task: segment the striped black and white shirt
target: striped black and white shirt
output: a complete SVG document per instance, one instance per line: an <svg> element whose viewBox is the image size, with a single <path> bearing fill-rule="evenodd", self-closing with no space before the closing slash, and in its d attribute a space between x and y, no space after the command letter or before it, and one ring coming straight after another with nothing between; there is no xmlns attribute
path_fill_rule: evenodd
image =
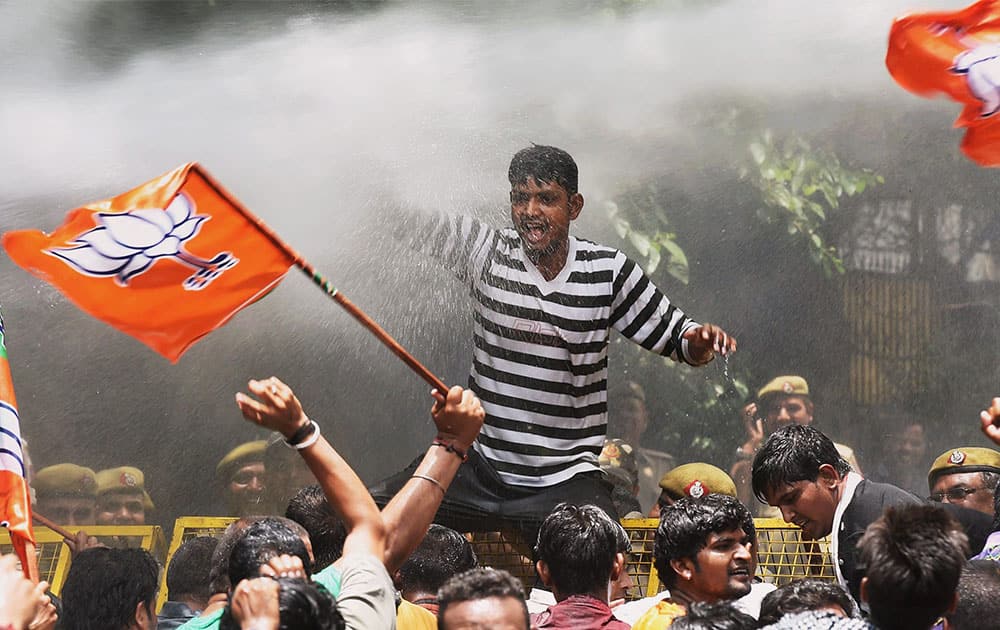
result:
<svg viewBox="0 0 1000 630"><path fill-rule="evenodd" d="M548 282L524 253L519 235L511 228L496 230L468 217L438 216L428 219L430 224L412 234L414 247L437 258L469 286L474 305L474 351L469 386L482 401L487 416L475 447L495 468L502 480L511 485L543 487L564 482L578 473L597 470L607 426L607 354L612 327L648 350L690 363L682 333L698 325L677 308L651 283L639 266L617 250L570 236L567 263L556 278Z"/></svg>

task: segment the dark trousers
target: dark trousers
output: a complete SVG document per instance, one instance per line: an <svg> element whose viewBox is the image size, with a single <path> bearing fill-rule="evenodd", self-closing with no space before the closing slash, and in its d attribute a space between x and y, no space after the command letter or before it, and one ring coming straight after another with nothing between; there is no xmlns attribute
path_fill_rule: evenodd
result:
<svg viewBox="0 0 1000 630"><path fill-rule="evenodd" d="M615 519L619 518L611 497L612 484L606 480L600 471L579 474L558 485L541 488L508 485L501 480L491 465L473 448L452 482L433 521L461 532L519 531L529 545L533 546L541 523L556 505L562 502L597 505ZM369 488L377 504L383 508L411 477L421 460L422 455L400 472Z"/></svg>

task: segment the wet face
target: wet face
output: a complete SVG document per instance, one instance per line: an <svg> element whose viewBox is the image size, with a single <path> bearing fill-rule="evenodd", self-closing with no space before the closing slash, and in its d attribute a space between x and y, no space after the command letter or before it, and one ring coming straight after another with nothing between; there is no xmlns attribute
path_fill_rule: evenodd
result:
<svg viewBox="0 0 1000 630"><path fill-rule="evenodd" d="M110 492L97 497L97 508L96 521L98 525L145 525L145 512L143 492L139 490L128 490L117 492Z"/></svg>
<svg viewBox="0 0 1000 630"><path fill-rule="evenodd" d="M793 423L805 426L811 424L813 420L813 405L809 399L800 395L786 395L784 396L775 396L768 402L764 411L770 433L774 432Z"/></svg>
<svg viewBox="0 0 1000 630"><path fill-rule="evenodd" d="M682 571L677 573L684 581L678 583L679 587L696 601L714 602L739 598L749 593L752 583L752 567L749 536L741 529L737 528L723 532L710 534L706 541L705 547L698 552L694 559L681 559Z"/></svg>
<svg viewBox="0 0 1000 630"><path fill-rule="evenodd" d="M781 486L767 493L766 497L769 504L780 509L783 520L798 526L802 529L802 539L815 540L828 535L831 531L838 500L839 478L835 472L831 474L821 474L816 481L800 481Z"/></svg>
<svg viewBox="0 0 1000 630"><path fill-rule="evenodd" d="M450 630L482 630L486 628L497 630L528 630L523 602L511 597L489 597L489 598L452 603L446 607L440 628Z"/></svg>
<svg viewBox="0 0 1000 630"><path fill-rule="evenodd" d="M512 222L521 239L526 252L530 259L537 263L540 259L558 254L565 256L569 235L569 224L578 217L583 205L583 197L578 193L570 195L562 186L554 182L538 182L531 177L527 181L513 186L510 193Z"/></svg>
<svg viewBox="0 0 1000 630"><path fill-rule="evenodd" d="M92 497L68 496L55 496L51 497L39 498L36 506L38 512L49 518L58 524L66 526L74 526L95 525L96 498Z"/></svg>
<svg viewBox="0 0 1000 630"><path fill-rule="evenodd" d="M228 488L233 509L241 516L246 516L260 513L262 500L265 490L265 483L264 479L265 467L263 462L250 462L237 469L230 478Z"/></svg>
<svg viewBox="0 0 1000 630"><path fill-rule="evenodd" d="M931 500L950 503L985 513L993 516L994 512L993 499L993 491L985 488L981 474L977 472L967 472L939 476L931 489Z"/></svg>

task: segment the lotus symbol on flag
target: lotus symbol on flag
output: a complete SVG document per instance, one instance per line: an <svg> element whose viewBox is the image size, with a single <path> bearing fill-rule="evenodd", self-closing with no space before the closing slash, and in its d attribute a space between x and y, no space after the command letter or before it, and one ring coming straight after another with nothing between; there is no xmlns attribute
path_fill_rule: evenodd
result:
<svg viewBox="0 0 1000 630"><path fill-rule="evenodd" d="M197 235L202 222L211 217L194 214L193 202L183 193L176 196L166 209L155 208L133 210L122 213L97 213L98 226L81 234L69 243L75 247L55 248L46 250L82 273L93 276L113 276L118 285L126 287L131 279L145 272L158 260L171 259L193 268L197 271L182 282L185 290L202 290L225 271L240 262L229 252L220 252L208 261L193 255L181 248L184 243Z"/></svg>
<svg viewBox="0 0 1000 630"><path fill-rule="evenodd" d="M951 71L957 74L965 74L968 87L971 93L984 104L980 116L984 118L994 115L1000 108L1000 45L994 44L981 44L956 56Z"/></svg>

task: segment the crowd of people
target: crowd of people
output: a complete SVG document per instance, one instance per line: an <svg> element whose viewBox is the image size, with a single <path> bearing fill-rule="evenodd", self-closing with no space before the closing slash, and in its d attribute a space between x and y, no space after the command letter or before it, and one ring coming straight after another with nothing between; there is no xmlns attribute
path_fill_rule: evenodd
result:
<svg viewBox="0 0 1000 630"><path fill-rule="evenodd" d="M648 350L697 367L736 349L736 340L715 324L699 324L673 305L623 253L569 235L569 225L583 209L575 161L560 149L535 145L516 154L509 168L512 228L497 230L468 218L425 217L410 245L438 258L471 288L475 319L470 387L433 392L432 418L437 434L424 453L396 474L368 488L323 434L290 387L276 377L251 381L235 400L245 420L274 432L270 440L244 443L223 456L216 469L229 514L238 518L218 538L196 537L182 544L166 568L167 603L156 613L160 566L145 549L106 547L85 532L88 525L143 525L154 506L140 470L130 466L96 472L70 463L40 469L33 479L36 510L57 523L84 528L70 541L74 559L58 598L20 576L11 556L0 560L0 628L129 629L498 628L504 629L873 628L884 630L1000 627L995 608L1000 557L1000 451L956 445L932 462L922 495L863 475L850 446L836 443L814 425L815 407L805 378L782 375L763 385L743 412L747 435L729 472L703 462L678 462L639 443L648 421L643 390L631 382L608 389L607 347L611 328ZM780 580L763 567L754 516L777 515L798 528L806 545L831 558L832 577L818 580L805 562L803 574ZM514 531L536 576L526 584L503 570L480 566L468 532ZM637 597L629 566L637 553L649 556L664 589L649 597ZM618 519L648 515L659 518L652 545L638 548ZM1000 398L980 419L986 436L1000 445ZM619 401L620 413L608 418L608 398Z"/></svg>

